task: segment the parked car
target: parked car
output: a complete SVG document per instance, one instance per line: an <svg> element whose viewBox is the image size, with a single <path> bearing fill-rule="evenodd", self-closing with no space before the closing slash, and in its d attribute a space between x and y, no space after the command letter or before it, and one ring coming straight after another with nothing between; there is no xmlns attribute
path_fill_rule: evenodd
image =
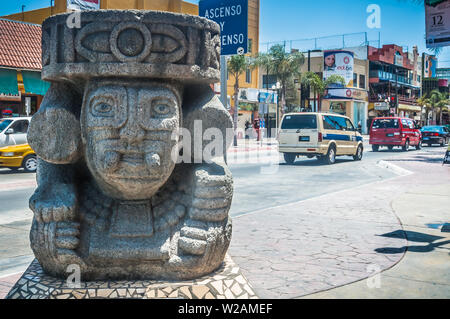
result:
<svg viewBox="0 0 450 319"><path fill-rule="evenodd" d="M389 151L396 147L401 147L405 151L409 150L410 146L415 146L419 151L422 146L422 134L412 119L396 117L380 117L373 120L370 130L370 138L369 142L372 146L372 151L377 152L380 147L388 147Z"/></svg>
<svg viewBox="0 0 450 319"><path fill-rule="evenodd" d="M428 144L426 145L431 146L433 144L438 144L443 147L446 143L447 145L450 138L450 132L448 128L444 126L426 126L421 129L421 132L423 136L423 143Z"/></svg>
<svg viewBox="0 0 450 319"><path fill-rule="evenodd" d="M306 156L310 158L316 157L328 164L335 164L336 156L347 155L353 156L354 160L361 160L363 156L363 139L361 135L348 117L336 114L320 113L290 113L283 116L280 130L278 138L279 144L279 152L284 154L284 158L287 163L292 164L298 156Z"/></svg>
<svg viewBox="0 0 450 319"><path fill-rule="evenodd" d="M17 117L15 118L4 118L0 119L0 147L11 145L26 144L27 142L27 133L31 117Z"/></svg>
<svg viewBox="0 0 450 319"><path fill-rule="evenodd" d="M20 168L24 168L28 172L35 172L37 168L37 158L35 153L32 149L28 144L23 144L19 145L12 145L0 148L0 167L5 167L13 170L17 170Z"/></svg>

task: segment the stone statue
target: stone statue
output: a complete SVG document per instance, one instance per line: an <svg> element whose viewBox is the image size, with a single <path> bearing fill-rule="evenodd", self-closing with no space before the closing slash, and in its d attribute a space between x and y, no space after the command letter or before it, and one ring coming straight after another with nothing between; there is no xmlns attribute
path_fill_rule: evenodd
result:
<svg viewBox="0 0 450 319"><path fill-rule="evenodd" d="M233 190L232 176L226 164L225 151L231 139L223 138L223 151L215 152L211 161L194 162L195 156L187 156L192 160L179 162L200 143L202 150L208 142L196 139L186 140L173 133L183 126L194 135L195 120L201 120L203 133L208 128L217 127L224 136L232 126L231 117L209 86L219 80L220 37L218 25L210 20L194 16L150 11L99 10L78 13L81 19L78 27L69 24L70 14L53 15L43 23L43 63L42 78L52 83L39 110L32 119L28 136L29 143L39 156L37 179L38 187L29 203L34 215L30 237L32 249L44 270L50 275L65 279L68 265L80 265L82 281L116 279L168 279L177 280L197 278L216 270L223 261L231 239L231 221L228 216Z"/></svg>

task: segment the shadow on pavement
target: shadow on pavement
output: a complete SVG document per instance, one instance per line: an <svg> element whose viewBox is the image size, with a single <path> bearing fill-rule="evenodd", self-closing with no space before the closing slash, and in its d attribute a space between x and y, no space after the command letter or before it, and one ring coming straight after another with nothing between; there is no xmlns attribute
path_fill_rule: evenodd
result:
<svg viewBox="0 0 450 319"><path fill-rule="evenodd" d="M394 254L403 253L407 251L424 253L433 251L434 249L447 244L450 243L450 240L439 242L435 242L441 239L446 238L444 237L431 235L423 233L410 231L397 230L393 232L384 234L378 236L393 238L399 238L406 239L410 242L425 243L429 243L426 245L410 245L398 248L388 247L379 248L375 249L376 252L386 254Z"/></svg>

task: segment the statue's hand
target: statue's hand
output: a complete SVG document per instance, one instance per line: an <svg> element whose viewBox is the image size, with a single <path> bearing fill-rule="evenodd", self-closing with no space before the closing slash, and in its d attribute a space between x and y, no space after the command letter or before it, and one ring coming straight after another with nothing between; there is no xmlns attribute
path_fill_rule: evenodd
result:
<svg viewBox="0 0 450 319"><path fill-rule="evenodd" d="M41 256L40 261L52 260L62 267L70 264L81 263L80 259L75 252L79 245L80 225L77 221L77 195L73 184L54 183L45 187L39 187L30 199L30 208L34 213L34 220L31 233L32 239L33 250Z"/></svg>
<svg viewBox="0 0 450 319"><path fill-rule="evenodd" d="M79 241L80 231L80 224L76 222L56 222L44 223L38 222L35 218L31 232L31 238L32 248L39 257L40 262L48 262L59 267L66 267L71 264L81 264L82 262L75 250L78 248L80 240Z"/></svg>
<svg viewBox="0 0 450 319"><path fill-rule="evenodd" d="M207 249L208 241L208 230L209 226L218 227L225 226L232 199L233 189L233 184L231 174L226 164L220 163L202 164L194 169L194 185L193 192L194 198L189 213L189 218L181 231L179 242L179 247L184 253L192 255L203 255Z"/></svg>
<svg viewBox="0 0 450 319"><path fill-rule="evenodd" d="M39 187L31 197L29 203L30 208L34 213L37 222L42 223L72 221L76 220L77 198L75 186L71 184L56 183L51 185L46 185L46 188Z"/></svg>

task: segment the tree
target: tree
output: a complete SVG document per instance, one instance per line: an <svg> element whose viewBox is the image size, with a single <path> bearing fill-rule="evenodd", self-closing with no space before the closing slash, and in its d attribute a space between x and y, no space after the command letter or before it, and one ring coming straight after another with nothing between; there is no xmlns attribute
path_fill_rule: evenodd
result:
<svg viewBox="0 0 450 319"><path fill-rule="evenodd" d="M324 95L325 91L329 85L334 84L338 84L345 85L345 80L342 76L336 75L332 75L325 80L322 80L316 73L312 72L306 72L302 77L302 84L311 87L313 90L314 101L314 105L316 105L315 101L317 95L318 104L318 108L315 110L320 112L321 108L322 98Z"/></svg>
<svg viewBox="0 0 450 319"><path fill-rule="evenodd" d="M299 52L288 53L287 54L283 45L275 45L270 48L268 53L259 55L255 60L255 64L265 68L267 75L270 73L276 76L281 86L280 92L281 98L281 112L283 115L286 104L286 91L288 82L294 79L300 77L301 73L300 67L305 63L305 58L303 54Z"/></svg>
<svg viewBox="0 0 450 319"><path fill-rule="evenodd" d="M234 146L237 146L237 135L236 133L238 121L238 115L239 103L238 99L239 91L239 77L249 69L254 69L254 63L249 57L242 55L234 55L228 60L227 67L228 72L234 79L234 106L232 106L232 110L235 134L234 135Z"/></svg>
<svg viewBox="0 0 450 319"><path fill-rule="evenodd" d="M433 119L439 112L439 124L442 124L443 120L442 118L443 108L447 106L450 102L447 94L441 92L437 90L433 90L428 94L418 99L417 102L422 105L426 109L427 119L427 124L429 124L428 117L428 113L431 108L433 115Z"/></svg>

